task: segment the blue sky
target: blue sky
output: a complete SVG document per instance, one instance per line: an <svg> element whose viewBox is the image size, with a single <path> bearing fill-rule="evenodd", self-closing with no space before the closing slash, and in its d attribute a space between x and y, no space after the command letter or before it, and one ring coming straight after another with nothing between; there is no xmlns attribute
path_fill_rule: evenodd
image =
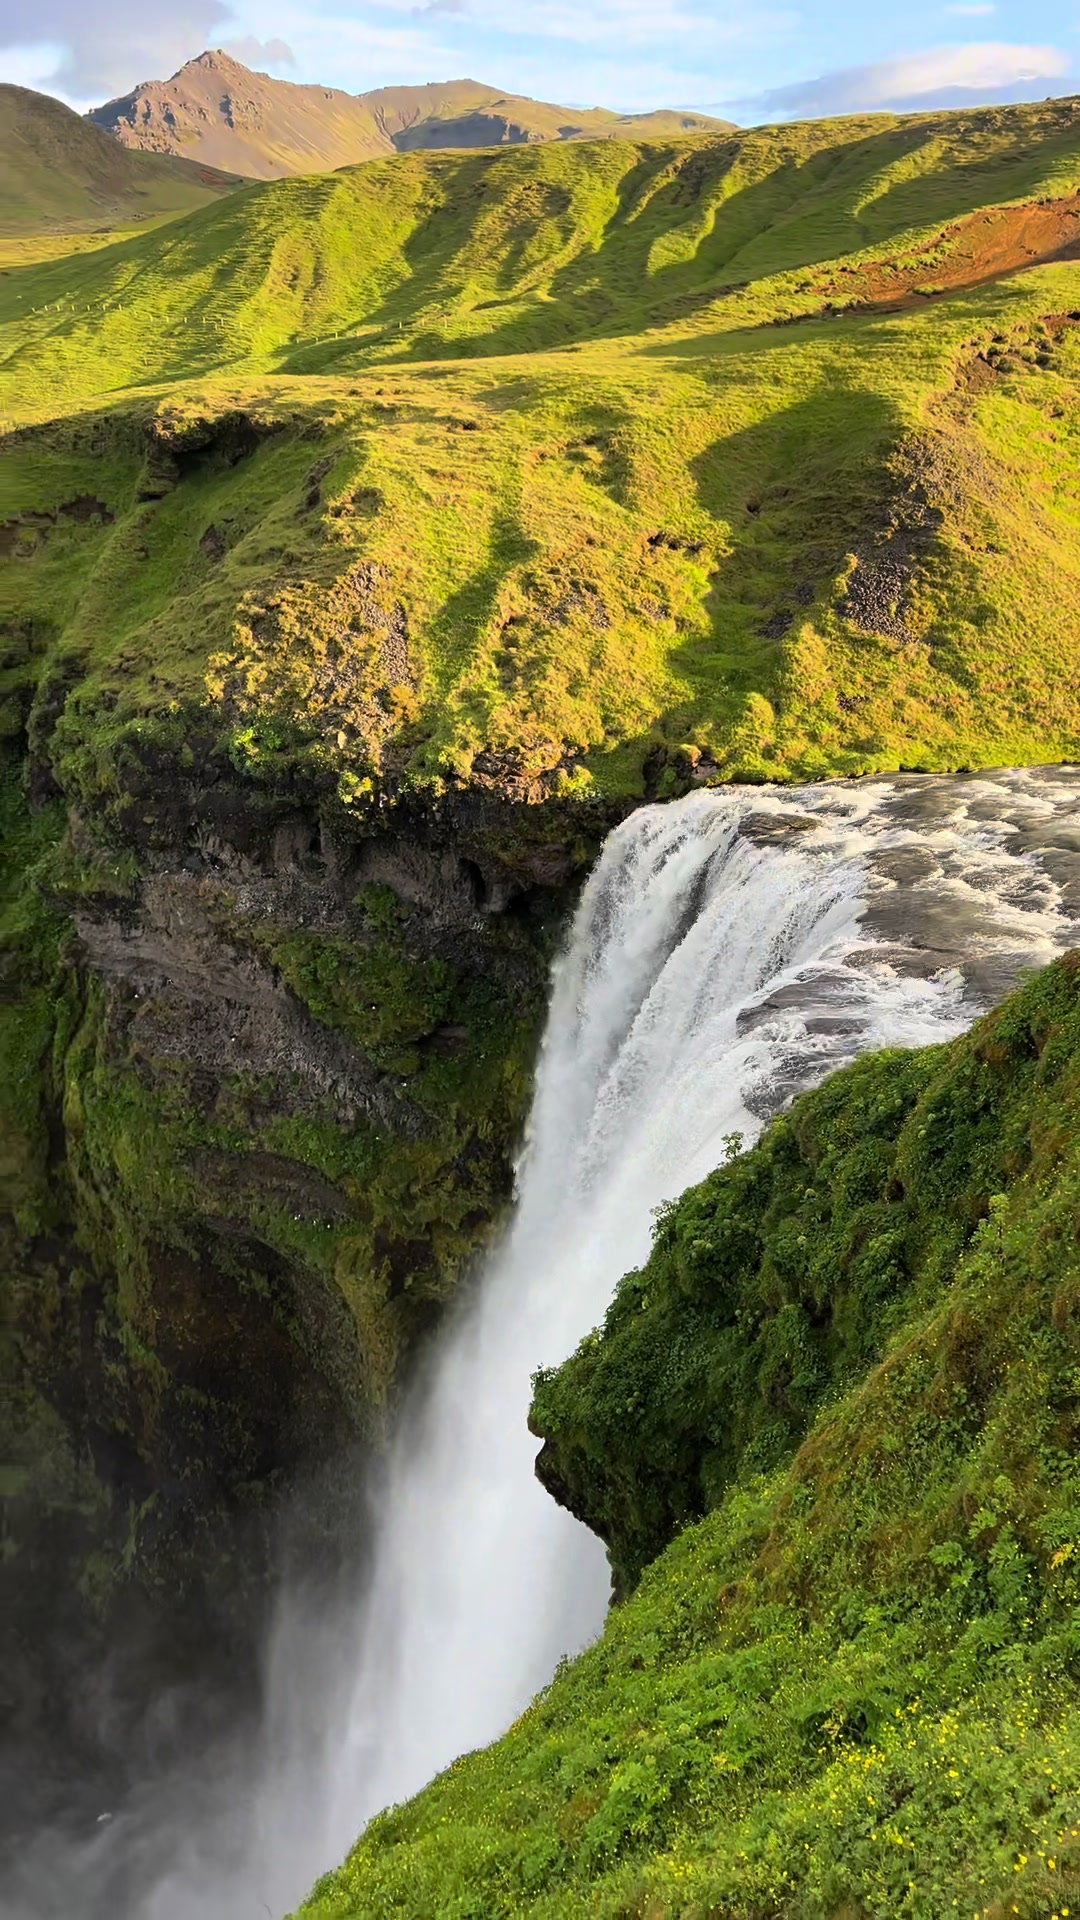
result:
<svg viewBox="0 0 1080 1920"><path fill-rule="evenodd" d="M225 46L247 62L293 80L315 81L357 91L383 84L469 76L520 93L578 106L597 104L630 110L664 105L709 107L743 123L881 107L900 108L1031 98L1080 90L1080 0L1033 6L1010 0L922 0L873 6L856 0L601 0L34 0L0 0L0 77L59 93L76 105L93 104L144 79L164 77L206 46Z"/></svg>

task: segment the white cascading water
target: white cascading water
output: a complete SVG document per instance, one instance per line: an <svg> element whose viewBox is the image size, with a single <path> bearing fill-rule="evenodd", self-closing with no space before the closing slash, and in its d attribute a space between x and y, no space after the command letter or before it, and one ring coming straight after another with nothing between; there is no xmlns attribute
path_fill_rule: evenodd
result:
<svg viewBox="0 0 1080 1920"><path fill-rule="evenodd" d="M405 1412L375 1504L373 1573L364 1590L319 1619L286 1595L268 1654L266 1714L259 1738L196 1793L179 1783L119 1813L78 1858L82 1903L70 1906L71 1863L36 1861L34 1890L11 1910L21 1920L106 1911L89 1893L111 1850L124 1853L131 1920L278 1920L345 1851L369 1816L418 1788L458 1754L501 1734L563 1656L587 1643L603 1626L608 1581L601 1545L539 1489L526 1419L533 1370L560 1361L602 1316L618 1279L648 1255L653 1210L718 1165L732 1133L749 1142L788 1094L865 1049L939 1041L961 1030L1018 976L1073 943L1080 846L1080 775L1062 770L947 780L878 781L791 791L733 789L639 810L611 836L587 885L555 981L515 1211L504 1239L441 1334Z"/></svg>

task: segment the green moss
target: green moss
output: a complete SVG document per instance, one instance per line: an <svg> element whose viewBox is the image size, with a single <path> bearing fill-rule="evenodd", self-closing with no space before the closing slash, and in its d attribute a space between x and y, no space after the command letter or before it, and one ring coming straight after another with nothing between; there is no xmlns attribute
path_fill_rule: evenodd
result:
<svg viewBox="0 0 1080 1920"><path fill-rule="evenodd" d="M55 805L32 817L26 805L20 764L8 754L0 765L0 844L4 849L0 874L0 1088L0 1193L19 1236L45 1231L56 1214L48 1167L47 1093L59 960L64 928L62 920L44 904L34 884L34 874L61 830L61 816Z"/></svg>
<svg viewBox="0 0 1080 1920"><path fill-rule="evenodd" d="M428 958L403 967L401 953L388 941L373 940L359 947L343 940L296 933L274 944L270 951L285 980L320 1020L343 1031L377 1064L402 1072L401 1049L432 1032L446 1014L451 994L451 971L445 962Z"/></svg>
<svg viewBox="0 0 1080 1920"><path fill-rule="evenodd" d="M356 942L312 936L268 937L275 963L318 1020L346 1034L426 1119L418 1138L415 1122L396 1131L368 1123L343 1133L340 1123L277 1119L265 1130L265 1143L319 1167L348 1194L351 1219L321 1241L321 1258L328 1261L360 1329L371 1403L385 1405L409 1344L430 1305L448 1298L465 1263L483 1242L509 1197L509 1150L523 1125L543 1010L541 973L534 967L531 989L523 984L520 953L515 987L410 951L417 934L400 902L385 889L365 889L361 900L369 933Z"/></svg>
<svg viewBox="0 0 1080 1920"><path fill-rule="evenodd" d="M816 1920L825 1914L932 1920L953 1912L1043 1920L1074 1905L1080 1892L1080 1644L1078 1640L1080 1287L1074 1228L1080 1181L1073 1117L1080 1092L1080 970L1074 958L1051 967L960 1042L905 1059L864 1060L803 1101L751 1151L687 1196L661 1221L650 1266L626 1283L599 1340L540 1386L537 1406L577 1418L556 1446L581 1449L577 1470L628 1558L645 1558L621 1455L629 1447L647 1486L655 1446L691 1506L705 1504L711 1451L727 1450L712 1485L716 1508L657 1554L595 1648L565 1666L499 1744L457 1762L412 1803L381 1816L302 1910L313 1916L529 1915ZM818 1402L808 1437L766 1477L753 1470L776 1384L790 1441ZM632 1373L639 1401L613 1434L606 1400L621 1365ZM792 1301L816 1308L803 1343L777 1342L776 1326ZM730 1331L737 1306L759 1377L733 1366ZM682 1515L645 1513L654 1548Z"/></svg>
<svg viewBox="0 0 1080 1920"><path fill-rule="evenodd" d="M543 1006L543 967L530 935L505 932L513 968L505 980L480 978L473 969L416 952L418 932L408 912L383 890L367 891L356 939L287 932L263 921L229 923L232 938L251 936L314 1017L358 1047L382 1091L373 1113L346 1121L335 1106L306 1095L300 1112L287 1088L223 1074L210 1097L184 1061L149 1058L128 1030L122 999L91 983L77 1031L68 1037L60 1062L67 1168L81 1240L101 1273L116 1276L111 1298L117 1335L133 1366L144 1369L172 1336L156 1297L153 1275L165 1249L196 1255L214 1222L288 1264L302 1293L320 1277L340 1294L361 1341L348 1395L360 1425L382 1416L416 1333L448 1295L509 1199L512 1151L523 1123Z"/></svg>

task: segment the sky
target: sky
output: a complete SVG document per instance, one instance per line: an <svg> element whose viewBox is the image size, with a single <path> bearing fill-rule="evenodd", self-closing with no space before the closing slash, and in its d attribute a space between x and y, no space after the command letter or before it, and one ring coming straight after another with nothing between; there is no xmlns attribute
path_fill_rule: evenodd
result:
<svg viewBox="0 0 1080 1920"><path fill-rule="evenodd" d="M247 64L289 80L318 82L356 92L380 85L468 77L511 91L576 107L598 105L628 111L664 106L697 107L746 124L884 108L903 111L1080 92L1080 0L876 0L626 0L33 0L0 0L0 78L57 94L79 108L98 104L144 80L164 78L206 47L224 47Z"/></svg>

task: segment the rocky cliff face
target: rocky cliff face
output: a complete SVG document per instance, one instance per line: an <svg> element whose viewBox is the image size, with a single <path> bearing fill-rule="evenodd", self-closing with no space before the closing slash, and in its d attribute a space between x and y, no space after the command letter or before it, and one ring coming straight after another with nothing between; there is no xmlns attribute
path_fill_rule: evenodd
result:
<svg viewBox="0 0 1080 1920"><path fill-rule="evenodd" d="M138 1668L171 1682L221 1665L243 1684L273 1549L275 1516L299 1486L320 1482L319 1509L307 1514L304 1551L319 1555L332 1533L324 1501L353 1495L365 1452L378 1444L406 1362L506 1207L544 1004L548 955L583 842L531 837L526 808L489 793L347 830L310 793L257 790L223 764L133 766L119 807L131 830L111 837L59 792L39 701L31 787L17 737L9 755L3 1024L23 1057L5 1089L3 1250L10 1310L5 1354L12 1412L6 1435L11 1643L4 1658L15 1734L96 1761L103 1702L83 1684L88 1662L103 1672L113 1726L139 1694ZM330 1462L342 1485L327 1493Z"/></svg>

